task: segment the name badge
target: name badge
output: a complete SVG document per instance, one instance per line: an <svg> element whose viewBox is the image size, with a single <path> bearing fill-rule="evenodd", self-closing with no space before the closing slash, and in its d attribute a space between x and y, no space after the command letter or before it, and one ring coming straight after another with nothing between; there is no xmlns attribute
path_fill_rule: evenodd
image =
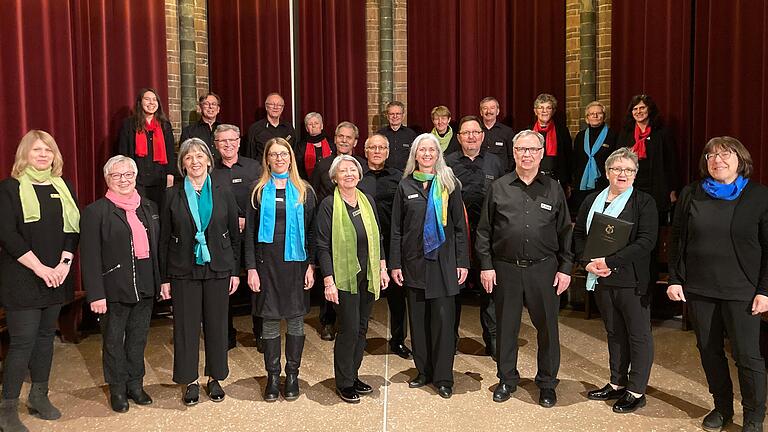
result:
<svg viewBox="0 0 768 432"><path fill-rule="evenodd" d="M51 193L50 196L50 198L60 199L60 195L57 193Z"/></svg>
<svg viewBox="0 0 768 432"><path fill-rule="evenodd" d="M401 145L405 148L410 148L410 143L404 143Z"/></svg>
<svg viewBox="0 0 768 432"><path fill-rule="evenodd" d="M281 197L277 197L275 198L276 202L284 202L284 198Z"/></svg>
<svg viewBox="0 0 768 432"><path fill-rule="evenodd" d="M359 209L352 211L352 216L355 217L359 216L361 214L361 210Z"/></svg>
<svg viewBox="0 0 768 432"><path fill-rule="evenodd" d="M157 220L161 217L158 215L154 214L150 216L153 220Z"/></svg>
<svg viewBox="0 0 768 432"><path fill-rule="evenodd" d="M603 143L601 146L601 147L608 148L609 148L609 144L607 143Z"/></svg>
<svg viewBox="0 0 768 432"><path fill-rule="evenodd" d="M547 210L547 211L551 211L552 210L552 206L545 203L541 203L541 208Z"/></svg>
<svg viewBox="0 0 768 432"><path fill-rule="evenodd" d="M498 146L504 146L504 143L502 142L495 142L495 145Z"/></svg>
<svg viewBox="0 0 768 432"><path fill-rule="evenodd" d="M289 134L285 139L287 140L285 141L290 141L292 138L293 137Z"/></svg>
<svg viewBox="0 0 768 432"><path fill-rule="evenodd" d="M408 199L410 200L418 197L420 195L416 194L410 194L412 195L408 195L407 198Z"/></svg>
<svg viewBox="0 0 768 432"><path fill-rule="evenodd" d="M232 180L232 184L235 184L242 183L243 180L240 178L233 178Z"/></svg>
<svg viewBox="0 0 768 432"><path fill-rule="evenodd" d="M486 175L485 178L489 180L494 180L495 178L494 176L490 175Z"/></svg>

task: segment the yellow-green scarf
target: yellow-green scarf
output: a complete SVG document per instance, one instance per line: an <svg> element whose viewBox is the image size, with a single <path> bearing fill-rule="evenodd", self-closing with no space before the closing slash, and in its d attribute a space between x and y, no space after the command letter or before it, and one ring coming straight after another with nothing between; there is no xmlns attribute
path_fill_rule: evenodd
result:
<svg viewBox="0 0 768 432"><path fill-rule="evenodd" d="M40 171L30 166L29 165L18 178L20 184L19 189L21 204L25 223L35 222L40 220L41 215L40 210L40 205L32 183L41 183L50 182L59 195L62 206L63 214L63 231L66 233L79 233L79 227L80 215L79 210L67 186L62 178L51 176L51 169Z"/></svg>

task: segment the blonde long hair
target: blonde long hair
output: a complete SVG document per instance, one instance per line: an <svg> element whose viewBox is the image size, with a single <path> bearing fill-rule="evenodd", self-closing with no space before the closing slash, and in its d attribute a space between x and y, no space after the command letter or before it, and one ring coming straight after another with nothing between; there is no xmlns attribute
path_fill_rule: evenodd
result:
<svg viewBox="0 0 768 432"><path fill-rule="evenodd" d="M442 150L436 137L430 133L423 133L415 138L411 146L409 157L405 167L403 178L410 176L417 168L416 154L420 146L424 141L428 141L437 147L437 155L434 167L435 177L446 190L449 194L453 192L459 182L455 176L451 168L446 165Z"/></svg>
<svg viewBox="0 0 768 432"><path fill-rule="evenodd" d="M48 133L42 130L32 129L23 136L17 148L14 163L12 168L11 177L19 179L28 165L28 156L34 143L39 140L51 149L54 154L51 170L52 177L61 177L63 170L63 158L58 146L52 136Z"/></svg>
<svg viewBox="0 0 768 432"><path fill-rule="evenodd" d="M260 203L261 197L261 192L266 184L271 180L271 170L268 163L268 154L273 146L278 145L285 147L288 151L290 155L289 180L295 186L299 193L299 202L303 204L306 199L307 190L312 188L308 183L301 178L298 172L297 165L293 149L289 143L284 138L278 137L271 139L266 143L262 158L262 173L251 194L251 206L256 209L256 202Z"/></svg>

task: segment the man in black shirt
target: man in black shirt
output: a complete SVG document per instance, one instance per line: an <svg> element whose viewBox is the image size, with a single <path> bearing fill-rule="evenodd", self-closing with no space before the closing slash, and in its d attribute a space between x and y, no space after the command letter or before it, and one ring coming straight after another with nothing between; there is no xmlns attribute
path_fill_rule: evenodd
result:
<svg viewBox="0 0 768 432"><path fill-rule="evenodd" d="M497 375L500 381L492 396L495 402L507 401L521 378L517 369L518 339L523 305L527 307L531 320L537 331L538 352L537 357L538 370L535 381L540 390L539 405L548 408L554 406L557 400L555 391L560 360L558 317L560 301L559 296L570 284L573 255L571 251L572 226L564 193L558 182L539 172L543 155L544 137L534 131L524 130L512 138L516 168L492 184L485 200L477 230L476 251L481 267L481 282L486 292L493 293L496 306L497 334Z"/></svg>
<svg viewBox="0 0 768 432"><path fill-rule="evenodd" d="M404 169L410 153L410 148L413 141L417 135L415 131L403 125L404 111L404 103L397 101L393 101L387 104L386 110L386 114L389 124L378 131L377 133L385 136L389 143L390 147L389 165L400 170Z"/></svg>
<svg viewBox="0 0 768 432"><path fill-rule="evenodd" d="M396 168L388 166L387 161L389 154L389 144L387 138L380 134L373 134L365 143L365 152L368 170L365 174L358 187L372 189L372 194L375 199L386 258L388 259L389 250L392 207L395 193L404 173ZM390 311L390 324L391 338L389 342L391 351L405 359L410 359L412 355L411 351L404 343L407 330L405 288L392 283L385 293Z"/></svg>
<svg viewBox="0 0 768 432"><path fill-rule="evenodd" d="M500 159L495 155L481 149L484 136L480 119L475 116L465 116L458 124L458 141L461 149L450 154L444 158L462 184L461 190L469 224L471 245L475 242L476 230L486 192L492 182L505 174L504 168ZM483 337L486 347L486 353L495 359L496 335L496 329L495 306L491 295L483 291L481 301L481 309L480 314ZM476 259L472 259L467 283L479 288L479 267ZM458 344L458 334L461 312L461 296L456 296L456 321L455 326Z"/></svg>
<svg viewBox="0 0 768 432"><path fill-rule="evenodd" d="M265 106L267 114L267 118L259 120L250 126L248 132L246 145L241 148L240 154L255 160L261 162L266 142L272 138L281 137L287 140L291 146L295 148L296 133L293 127L289 122L283 121L280 118L286 103L280 94L276 93L270 93L265 100Z"/></svg>
<svg viewBox="0 0 768 432"><path fill-rule="evenodd" d="M214 132L219 124L217 117L220 111L220 107L221 103L220 98L217 94L211 92L199 97L199 110L201 117L199 121L184 127L181 134L180 143L194 137L201 139L206 143L215 159L218 159L220 155L213 142Z"/></svg>
<svg viewBox="0 0 768 432"><path fill-rule="evenodd" d="M220 157L215 160L211 177L216 184L231 188L238 206L238 217L241 240L240 245L243 245L246 209L250 204L250 195L253 184L257 181L262 171L261 165L254 160L238 154L241 139L239 127L233 125L221 124L216 129L214 133L214 142ZM232 301L230 301L229 316L229 349L234 348L236 341L236 331L232 322ZM261 319L253 316L253 329L257 342L257 347L261 347ZM244 262L241 251L237 253L241 256L240 263ZM241 293L248 293L248 290L240 290Z"/></svg>
<svg viewBox="0 0 768 432"><path fill-rule="evenodd" d="M507 172L514 170L514 157L512 147L512 139L514 135L513 129L497 121L498 116L500 113L500 106L498 100L493 97L484 97L480 103L480 114L483 120L481 126L485 132L483 142L483 149L498 156L501 160L504 167Z"/></svg>

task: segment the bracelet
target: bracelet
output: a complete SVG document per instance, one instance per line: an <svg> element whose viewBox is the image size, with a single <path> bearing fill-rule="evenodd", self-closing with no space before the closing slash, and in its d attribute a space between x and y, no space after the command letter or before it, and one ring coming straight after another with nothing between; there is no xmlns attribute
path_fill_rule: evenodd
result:
<svg viewBox="0 0 768 432"><path fill-rule="evenodd" d="M69 266L70 265L71 265L72 260L69 258L64 258L61 262L61 263Z"/></svg>
<svg viewBox="0 0 768 432"><path fill-rule="evenodd" d="M324 288L329 288L334 287L337 285L334 283L328 285L324 285Z"/></svg>

